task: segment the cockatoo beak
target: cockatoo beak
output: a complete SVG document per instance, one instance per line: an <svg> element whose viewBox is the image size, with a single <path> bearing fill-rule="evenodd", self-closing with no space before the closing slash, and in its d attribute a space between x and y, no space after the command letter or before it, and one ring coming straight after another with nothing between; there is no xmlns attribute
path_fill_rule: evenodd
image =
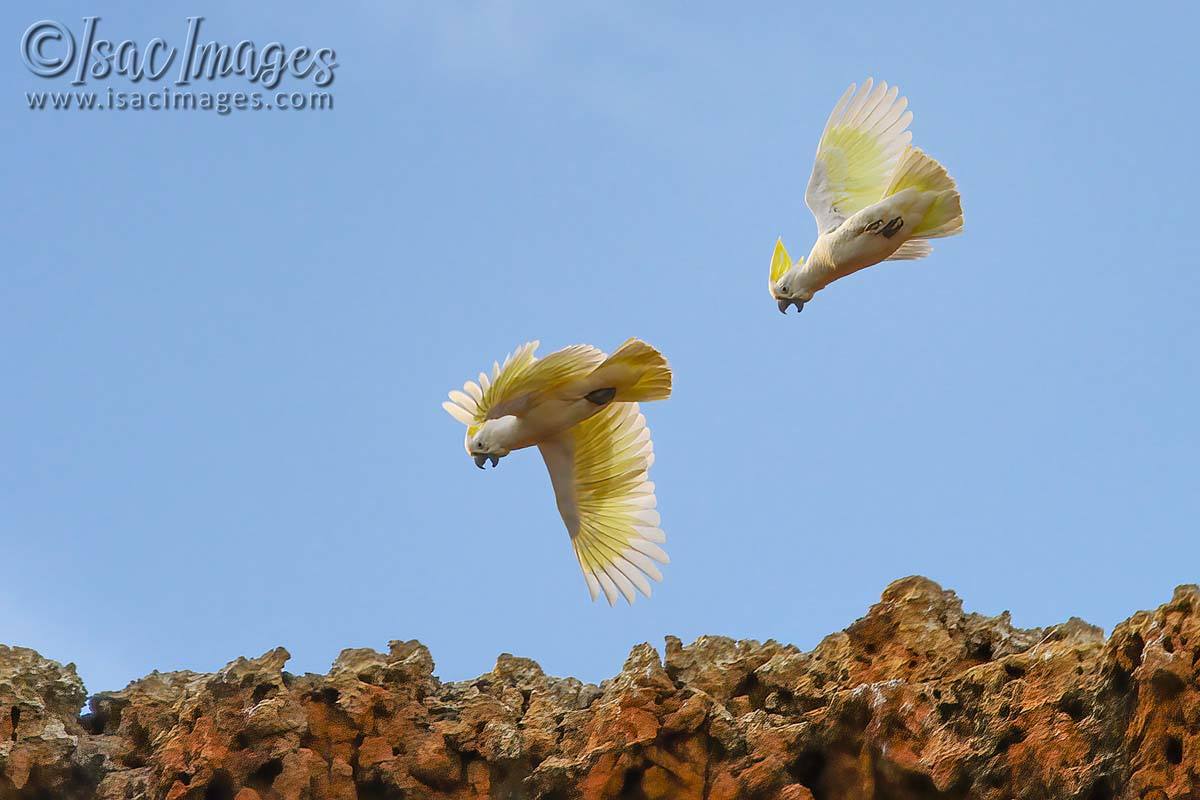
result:
<svg viewBox="0 0 1200 800"><path fill-rule="evenodd" d="M475 465L480 469L485 469L484 465L490 460L492 467L495 468L500 460L500 456L494 455L478 454L473 457Z"/></svg>
<svg viewBox="0 0 1200 800"><path fill-rule="evenodd" d="M781 313L786 314L789 306L794 305L797 309L797 313L803 312L804 302L790 299L778 299L778 307Z"/></svg>

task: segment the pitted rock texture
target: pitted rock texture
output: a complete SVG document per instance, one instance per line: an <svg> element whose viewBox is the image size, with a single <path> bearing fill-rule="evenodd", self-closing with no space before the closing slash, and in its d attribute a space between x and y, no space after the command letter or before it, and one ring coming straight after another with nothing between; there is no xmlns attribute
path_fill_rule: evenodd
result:
<svg viewBox="0 0 1200 800"><path fill-rule="evenodd" d="M544 800L779 798L783 800L1074 798L1081 800L1157 800L1200 796L1200 589L1185 585L1159 610L1134 614L1105 640L1100 630L1077 619L1045 629L1014 629L1007 614L991 617L964 613L958 597L922 577L894 582L867 615L806 653L788 645L704 637L687 646L669 636L663 660L651 645L635 646L620 674L598 686L546 676L534 661L503 654L492 671L474 680L447 684L437 680L429 651L417 642L392 642L387 654L365 649L344 650L327 675L290 675L282 647L253 659L239 658L215 674L155 673L118 692L98 693L80 718L85 692L73 665L61 666L28 649L0 647L0 800L99 798L110 800L363 800L439 798L540 798Z"/></svg>

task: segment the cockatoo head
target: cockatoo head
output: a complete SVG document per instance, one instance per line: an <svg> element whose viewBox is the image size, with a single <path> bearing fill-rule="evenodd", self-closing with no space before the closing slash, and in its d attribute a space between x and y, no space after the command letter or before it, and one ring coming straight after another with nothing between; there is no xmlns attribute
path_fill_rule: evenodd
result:
<svg viewBox="0 0 1200 800"><path fill-rule="evenodd" d="M469 425L465 439L465 447L468 453L473 459L478 468L483 469L486 462L490 460L493 468L497 466L499 459L509 454L509 450L503 447L498 441L500 430L499 420L492 419L478 425Z"/></svg>
<svg viewBox="0 0 1200 800"><path fill-rule="evenodd" d="M772 258L770 270L770 289L772 297L777 301L780 312L785 314L790 305L795 305L798 313L802 311L804 305L812 296L812 292L802 287L801 270L803 258L793 263L781 239L778 238Z"/></svg>

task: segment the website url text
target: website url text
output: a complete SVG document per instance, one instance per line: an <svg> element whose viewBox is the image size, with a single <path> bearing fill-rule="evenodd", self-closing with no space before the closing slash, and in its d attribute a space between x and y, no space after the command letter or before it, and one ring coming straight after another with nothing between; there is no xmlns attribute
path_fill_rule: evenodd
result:
<svg viewBox="0 0 1200 800"><path fill-rule="evenodd" d="M210 111L223 115L236 111L281 110L333 110L333 96L332 92L278 92L274 93L246 92L203 92L181 91L166 87L154 92L126 92L109 89L105 91L27 92L26 97L29 109L39 111L58 110L99 111L106 110L127 111L185 111L189 110Z"/></svg>

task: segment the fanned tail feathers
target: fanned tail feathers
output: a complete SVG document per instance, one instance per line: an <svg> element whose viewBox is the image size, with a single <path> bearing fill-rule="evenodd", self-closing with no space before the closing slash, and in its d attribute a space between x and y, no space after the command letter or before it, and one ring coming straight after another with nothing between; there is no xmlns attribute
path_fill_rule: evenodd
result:
<svg viewBox="0 0 1200 800"><path fill-rule="evenodd" d="M670 396L672 387L672 374L667 361L657 349L638 339L629 339L623 344L588 376L587 383L598 388L610 386L616 388L615 402L641 402L665 399Z"/></svg>
<svg viewBox="0 0 1200 800"><path fill-rule="evenodd" d="M947 190L940 193L933 203L916 229L915 238L929 239L946 237L961 233L963 228L963 216L961 206L960 197L957 190Z"/></svg>
<svg viewBox="0 0 1200 800"><path fill-rule="evenodd" d="M888 197L907 189L916 189L921 192L937 194L912 235L912 239L927 239L944 237L960 233L963 227L963 219L960 197L954 180L941 164L916 147L909 147L903 155L884 196ZM902 255L903 246L891 260L910 260L928 254L927 250L916 256L916 248L911 248L909 253Z"/></svg>

